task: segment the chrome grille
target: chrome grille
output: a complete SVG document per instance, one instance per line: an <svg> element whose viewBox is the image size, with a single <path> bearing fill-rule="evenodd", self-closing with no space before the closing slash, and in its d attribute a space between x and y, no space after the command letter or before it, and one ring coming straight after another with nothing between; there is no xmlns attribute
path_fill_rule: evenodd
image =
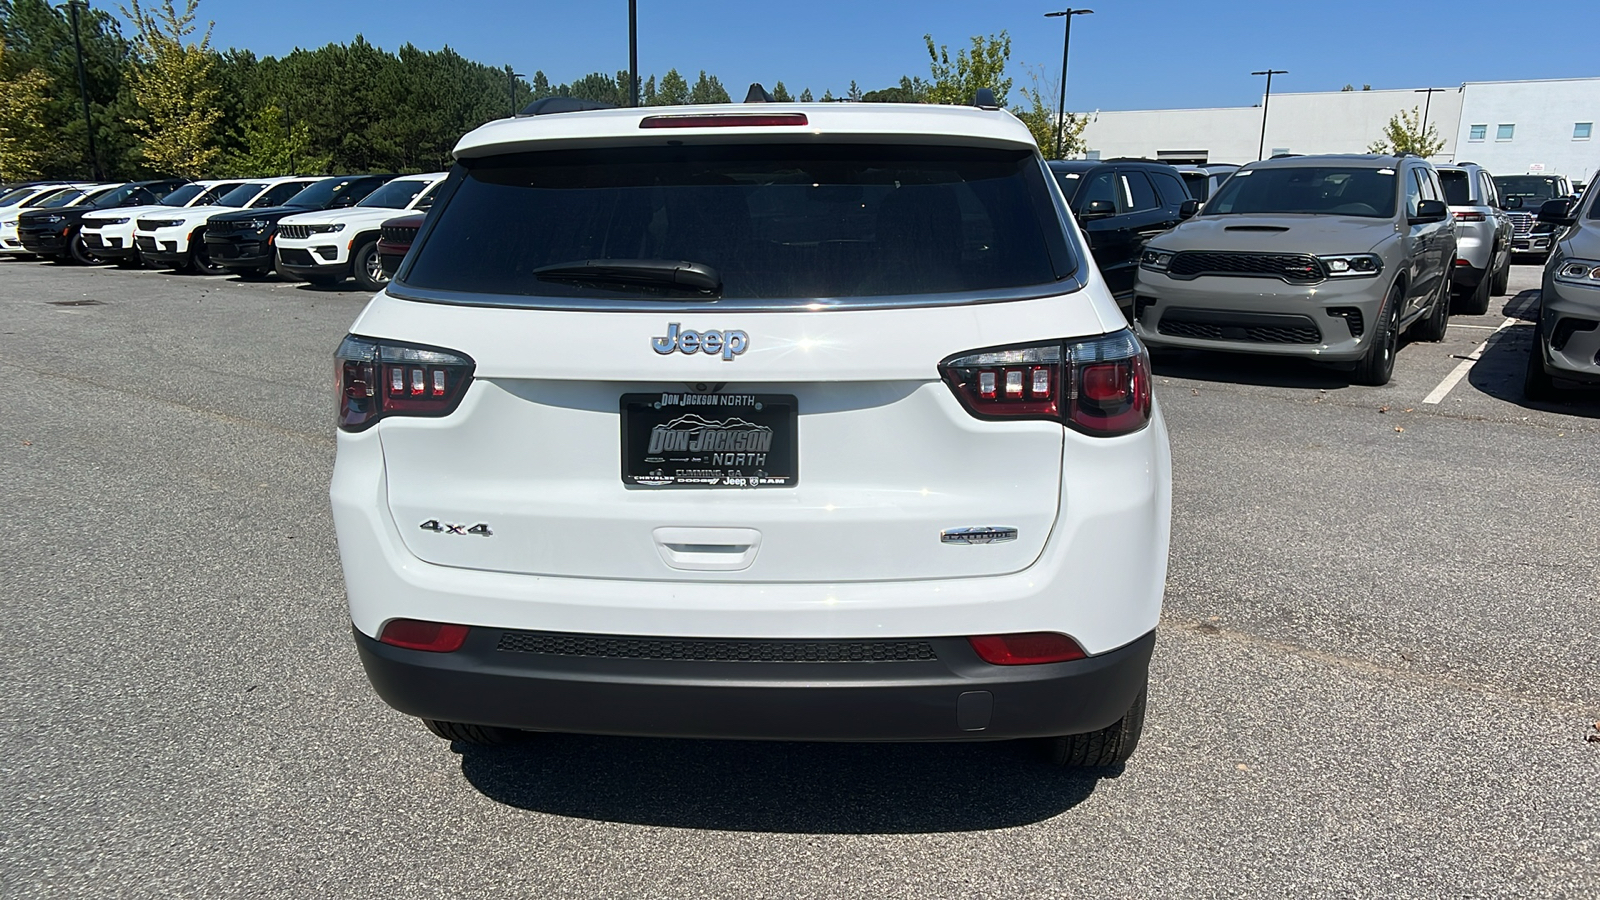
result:
<svg viewBox="0 0 1600 900"><path fill-rule="evenodd" d="M1265 254L1201 251L1181 251L1169 262L1168 275L1179 278L1192 278L1204 275L1216 275L1254 277L1276 277L1290 283L1305 284L1320 282L1326 277L1319 259L1306 254Z"/></svg>
<svg viewBox="0 0 1600 900"><path fill-rule="evenodd" d="M414 239L419 229L417 226L398 226L384 225L381 229L381 239L386 242L396 244L410 244Z"/></svg>
<svg viewBox="0 0 1600 900"><path fill-rule="evenodd" d="M1508 216L1513 224L1514 235L1519 237L1531 235L1536 216L1527 212L1509 212Z"/></svg>
<svg viewBox="0 0 1600 900"><path fill-rule="evenodd" d="M281 239L302 240L308 239L311 235L310 226L306 225L285 224L278 227L278 234Z"/></svg>

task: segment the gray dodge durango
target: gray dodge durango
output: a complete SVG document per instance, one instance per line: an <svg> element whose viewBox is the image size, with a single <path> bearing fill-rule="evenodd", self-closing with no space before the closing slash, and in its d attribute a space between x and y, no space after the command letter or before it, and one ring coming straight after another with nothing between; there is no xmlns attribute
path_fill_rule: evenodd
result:
<svg viewBox="0 0 1600 900"><path fill-rule="evenodd" d="M1192 219L1151 240L1142 253L1135 294L1134 316L1137 333L1148 345L1301 356L1353 365L1353 381L1380 386L1390 381L1399 334L1408 327L1421 340L1442 340L1450 311L1450 273L1456 253L1456 234L1437 173L1424 159L1415 156L1329 155L1280 158L1249 164L1234 174Z"/></svg>

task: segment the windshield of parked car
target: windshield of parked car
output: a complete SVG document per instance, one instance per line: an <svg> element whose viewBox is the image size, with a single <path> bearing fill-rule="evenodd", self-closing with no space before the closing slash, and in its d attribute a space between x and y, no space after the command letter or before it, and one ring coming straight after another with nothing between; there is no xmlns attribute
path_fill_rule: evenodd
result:
<svg viewBox="0 0 1600 900"><path fill-rule="evenodd" d="M1236 172L1205 205L1203 215L1296 213L1385 218L1394 215L1398 180L1394 169L1309 166L1263 168Z"/></svg>
<svg viewBox="0 0 1600 900"><path fill-rule="evenodd" d="M17 188L0 194L0 206L5 206L17 204L31 195L40 193L41 189L36 186Z"/></svg>
<svg viewBox="0 0 1600 900"><path fill-rule="evenodd" d="M85 190L77 188L65 188L47 196L40 198L29 204L33 207L44 208L58 208L66 206L84 198L89 195Z"/></svg>
<svg viewBox="0 0 1600 900"><path fill-rule="evenodd" d="M355 206L367 208L379 208L402 209L407 208L416 198L430 187L430 182L418 180L397 180L389 182L371 193Z"/></svg>
<svg viewBox="0 0 1600 900"><path fill-rule="evenodd" d="M465 161L466 171L403 279L418 288L503 295L582 297L640 297L661 287L600 283L604 279L540 277L541 268L601 260L686 261L712 267L720 276L722 298L792 298L796 304L828 298L981 291L1050 284L1071 273L1075 265L1043 171L1032 151L923 146L772 144L764 145L692 145L553 151Z"/></svg>
<svg viewBox="0 0 1600 900"><path fill-rule="evenodd" d="M362 186L370 187L371 182L365 179L343 178L329 178L310 185L285 202L285 206L319 210L352 205L349 196L353 191L357 194L363 193Z"/></svg>
<svg viewBox="0 0 1600 900"><path fill-rule="evenodd" d="M95 198L93 205L102 208L112 208L133 205L151 205L157 203L162 197L162 188L133 184L127 184L113 189Z"/></svg>
<svg viewBox="0 0 1600 900"><path fill-rule="evenodd" d="M1493 179L1503 197L1517 197L1523 199L1525 208L1535 204L1529 201L1540 202L1565 196L1559 179L1545 176L1521 175L1523 176L1497 176Z"/></svg>
<svg viewBox="0 0 1600 900"><path fill-rule="evenodd" d="M205 188L197 184L189 183L181 186L160 200L159 205L175 207L182 207L205 191Z"/></svg>
<svg viewBox="0 0 1600 900"><path fill-rule="evenodd" d="M1203 201L1208 198L1209 190L1209 175L1204 172L1185 171L1180 173L1192 198Z"/></svg>
<svg viewBox="0 0 1600 900"><path fill-rule="evenodd" d="M269 186L263 183L246 183L229 192L218 200L216 205L231 208L245 208L258 195Z"/></svg>
<svg viewBox="0 0 1600 900"><path fill-rule="evenodd" d="M1444 190L1447 206L1464 206L1473 205L1470 196L1471 179L1466 171L1458 170L1437 170Z"/></svg>

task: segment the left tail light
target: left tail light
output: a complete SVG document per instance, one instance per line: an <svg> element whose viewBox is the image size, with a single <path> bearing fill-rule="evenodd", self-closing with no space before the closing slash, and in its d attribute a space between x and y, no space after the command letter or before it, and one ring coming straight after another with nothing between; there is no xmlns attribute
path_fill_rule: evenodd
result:
<svg viewBox="0 0 1600 900"><path fill-rule="evenodd" d="M1132 332L1127 329L1091 338L1002 347L959 354L940 364L941 375L968 412L981 419L1040 419L1056 421L1091 436L1114 436L1135 432L1149 423L1152 409L1152 386L1148 353Z"/></svg>
<svg viewBox="0 0 1600 900"><path fill-rule="evenodd" d="M448 415L458 406L472 380L475 364L468 356L452 350L349 335L344 339L334 356L339 401L338 428L353 432L362 431L386 416L440 417Z"/></svg>

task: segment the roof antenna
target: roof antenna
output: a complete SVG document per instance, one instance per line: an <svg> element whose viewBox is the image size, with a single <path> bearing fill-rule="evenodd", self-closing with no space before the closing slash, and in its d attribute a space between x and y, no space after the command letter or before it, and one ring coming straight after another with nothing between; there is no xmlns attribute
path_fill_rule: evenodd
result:
<svg viewBox="0 0 1600 900"><path fill-rule="evenodd" d="M1000 107L992 90L988 88L980 88L976 91L973 103L974 106L987 110L998 110Z"/></svg>
<svg viewBox="0 0 1600 900"><path fill-rule="evenodd" d="M743 103L768 103L773 102L773 98L760 83L751 83Z"/></svg>

